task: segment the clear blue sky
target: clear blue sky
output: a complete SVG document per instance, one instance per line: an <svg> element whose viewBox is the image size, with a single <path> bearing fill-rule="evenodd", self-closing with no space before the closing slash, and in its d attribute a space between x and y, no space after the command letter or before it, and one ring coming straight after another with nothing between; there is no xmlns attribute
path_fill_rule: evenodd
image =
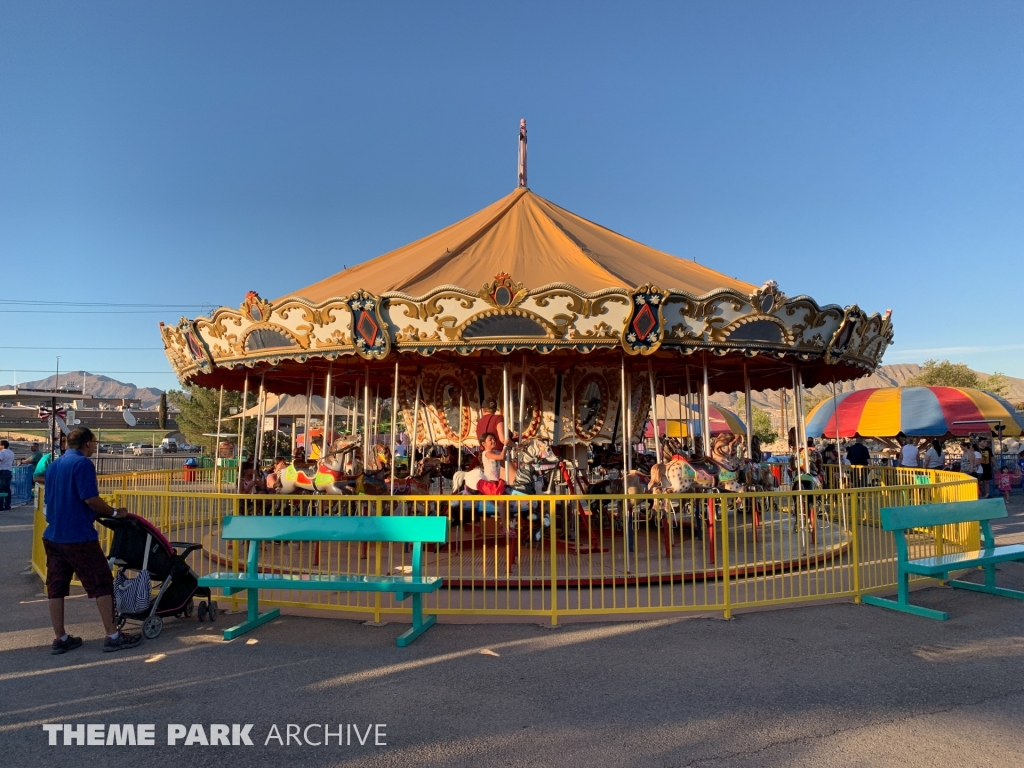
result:
<svg viewBox="0 0 1024 768"><path fill-rule="evenodd" d="M3 0L0 7L0 318L2 345L33 349L0 349L0 382L41 377L60 353L62 369L84 368L141 385L173 386L155 325L212 305L238 305L248 289L273 298L403 244L478 210L515 187L517 120L527 117L530 130L530 185L538 194L640 241L755 283L774 278L786 293L878 311L893 308L896 336L885 363L946 357L1024 377L1020 315L1024 278L1024 4L1011 2L599 3L16 3ZM11 305L12 300L178 305L135 314L139 308L95 307L121 314L70 314L52 307Z"/></svg>

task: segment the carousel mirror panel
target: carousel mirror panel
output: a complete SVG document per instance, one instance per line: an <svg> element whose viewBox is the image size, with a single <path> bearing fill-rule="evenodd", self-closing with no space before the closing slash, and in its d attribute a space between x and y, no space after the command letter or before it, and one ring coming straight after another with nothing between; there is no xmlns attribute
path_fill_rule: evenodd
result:
<svg viewBox="0 0 1024 768"><path fill-rule="evenodd" d="M467 392L461 383L451 376L441 376L436 385L434 402L438 422L449 440L463 441L469 436L471 428L470 401Z"/></svg>
<svg viewBox="0 0 1024 768"><path fill-rule="evenodd" d="M583 378L576 386L573 398L573 410L574 426L577 437L584 440L592 440L601 434L607 420L611 398L606 380L601 374L591 373Z"/></svg>

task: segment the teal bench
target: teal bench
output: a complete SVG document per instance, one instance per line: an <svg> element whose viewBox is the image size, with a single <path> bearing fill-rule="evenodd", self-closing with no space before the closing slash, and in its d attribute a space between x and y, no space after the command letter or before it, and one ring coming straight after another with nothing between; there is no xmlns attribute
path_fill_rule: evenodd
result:
<svg viewBox="0 0 1024 768"><path fill-rule="evenodd" d="M249 541L245 573L219 572L200 577L199 585L218 589L229 595L247 590L247 621L224 631L224 640L230 640L279 616L281 612L276 608L261 614L258 610L259 589L350 591L393 593L398 601L412 600L412 627L397 639L397 646L405 647L436 622L436 616L423 617L422 594L437 591L442 585L442 578L422 576L422 544L427 543L446 543L448 536L448 517L288 517L228 516L223 519L221 538L230 541ZM258 565L260 546L263 541L394 542L412 545L411 574L402 576L290 574L260 573Z"/></svg>
<svg viewBox="0 0 1024 768"><path fill-rule="evenodd" d="M1009 597L1024 599L1024 592L997 587L995 583L995 566L1004 562L1024 562L1024 545L996 546L989 521L1008 517L1003 499L984 500L883 508L881 512L882 528L894 532L898 561L898 590L897 601L868 595L862 597L864 603L945 621L949 616L944 612L909 604L909 578L911 574L948 580L948 572L982 566L985 571L984 585L955 579L948 582L953 587ZM910 530L966 522L980 522L981 550L946 554L909 560L906 532Z"/></svg>

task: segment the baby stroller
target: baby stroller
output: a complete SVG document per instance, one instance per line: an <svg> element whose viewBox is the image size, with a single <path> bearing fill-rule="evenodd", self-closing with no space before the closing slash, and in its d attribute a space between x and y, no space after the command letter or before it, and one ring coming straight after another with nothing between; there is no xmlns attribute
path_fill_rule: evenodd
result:
<svg viewBox="0 0 1024 768"><path fill-rule="evenodd" d="M217 603L212 601L210 588L198 587L198 577L185 560L192 551L202 550L202 545L185 542L169 542L155 525L144 518L129 514L122 518L100 518L99 522L113 531L113 538L108 554L108 562L121 568L138 571L148 570L153 587L158 587L156 595L150 595L148 609L124 614L118 611L115 599L115 624L120 629L129 620L142 622L142 633L148 639L154 639L162 632L164 616L191 617L194 611L194 595L203 598L198 605L198 620L215 620L218 610Z"/></svg>

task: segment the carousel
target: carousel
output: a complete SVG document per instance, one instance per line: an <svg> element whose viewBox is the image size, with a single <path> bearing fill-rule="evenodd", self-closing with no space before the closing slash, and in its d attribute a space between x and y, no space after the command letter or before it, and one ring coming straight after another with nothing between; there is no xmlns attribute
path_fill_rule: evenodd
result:
<svg viewBox="0 0 1024 768"><path fill-rule="evenodd" d="M527 187L525 122L520 129L519 184L513 192L465 219L403 247L271 300L250 291L237 306L160 327L167 355L182 384L239 391L259 416L270 395L320 396L328 405L342 398L353 410L340 428L328 406L319 465L291 464L287 490L339 496L362 493L398 499L404 494L474 494L478 422L492 399L512 441L502 471L506 489L528 499L553 493L583 495L610 492L732 492L769 487L751 429L722 434L709 398L716 392L745 392L749 426L751 390L791 389L803 426L803 388L860 378L876 369L893 335L890 313L871 315L856 306L820 305L809 296L786 296L774 281L757 286L642 244L553 204ZM693 426L676 432L653 428L653 454L635 450L650 426L678 420L682 411ZM602 550L595 534L571 525L569 550ZM408 445L407 473L390 458ZM387 445L378 438L388 409L398 417L387 419ZM267 463L257 439L254 462ZM672 413L661 412L669 400L678 404Z"/></svg>

